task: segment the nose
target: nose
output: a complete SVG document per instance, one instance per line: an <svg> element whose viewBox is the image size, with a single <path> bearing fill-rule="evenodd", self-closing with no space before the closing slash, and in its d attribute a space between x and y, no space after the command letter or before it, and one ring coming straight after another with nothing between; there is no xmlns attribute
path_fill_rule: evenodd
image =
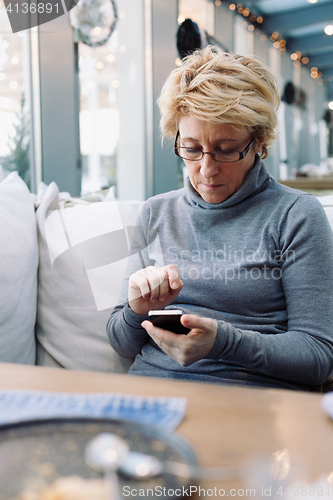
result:
<svg viewBox="0 0 333 500"><path fill-rule="evenodd" d="M207 179L212 177L216 175L219 171L219 166L217 162L212 158L211 154L204 154L204 155L201 161L200 168L200 172L203 177Z"/></svg>

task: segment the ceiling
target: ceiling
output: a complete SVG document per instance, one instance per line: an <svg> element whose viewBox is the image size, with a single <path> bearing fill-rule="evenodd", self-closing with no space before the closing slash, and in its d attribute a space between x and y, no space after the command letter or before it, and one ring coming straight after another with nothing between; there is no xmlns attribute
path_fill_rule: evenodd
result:
<svg viewBox="0 0 333 500"><path fill-rule="evenodd" d="M289 54L300 52L302 58L306 57L310 61L305 65L310 69L315 66L322 74L322 78L327 88L327 95L328 99L333 99L333 35L329 36L324 31L325 26L329 24L333 24L333 0L318 0L314 3L311 3L307 0L242 0L242 7L250 9L251 14L263 17L263 21L260 27L268 36L277 31L279 38L286 40L286 49ZM238 6L237 2L234 3Z"/></svg>

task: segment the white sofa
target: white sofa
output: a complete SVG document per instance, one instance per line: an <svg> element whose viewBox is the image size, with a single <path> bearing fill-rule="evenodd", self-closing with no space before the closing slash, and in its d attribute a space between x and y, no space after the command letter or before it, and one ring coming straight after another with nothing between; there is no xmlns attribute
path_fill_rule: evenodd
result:
<svg viewBox="0 0 333 500"><path fill-rule="evenodd" d="M126 255L127 251L126 228L135 225L142 201L116 202L111 196L108 201L84 204L80 203L64 208L59 206L59 190L54 182L49 185L36 212L28 188L16 173L11 173L0 185L0 254L1 258L0 273L0 361L5 362L37 364L75 369L114 372L125 372L124 365L110 347L106 334L106 324L112 310L118 299L127 261ZM333 229L333 196L318 197L324 206Z"/></svg>
<svg viewBox="0 0 333 500"><path fill-rule="evenodd" d="M51 183L47 188L36 212L32 198L26 185L16 173L11 173L0 184L0 284L0 361L6 362L35 364L73 369L113 372L124 372L127 367L113 351L106 336L106 323L118 299L126 265L128 248L126 236L128 227L134 226L142 205L141 201L117 202L112 196L106 197L109 201L69 204L62 207L59 202L59 191L55 183Z"/></svg>

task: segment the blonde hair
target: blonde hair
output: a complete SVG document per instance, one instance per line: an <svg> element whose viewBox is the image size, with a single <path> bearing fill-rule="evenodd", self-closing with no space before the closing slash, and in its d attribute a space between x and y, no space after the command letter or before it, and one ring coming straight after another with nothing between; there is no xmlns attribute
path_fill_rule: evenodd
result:
<svg viewBox="0 0 333 500"><path fill-rule="evenodd" d="M268 154L268 149L275 140L277 121L276 112L280 102L276 80L264 63L255 58L227 53L214 46L208 46L202 50L198 50L184 59L182 66L172 71L165 83L158 101L161 114L160 124L163 136L175 137L181 117L188 115L213 123L222 124L228 123L238 129L248 129L257 141L263 142L261 157L266 158Z"/></svg>

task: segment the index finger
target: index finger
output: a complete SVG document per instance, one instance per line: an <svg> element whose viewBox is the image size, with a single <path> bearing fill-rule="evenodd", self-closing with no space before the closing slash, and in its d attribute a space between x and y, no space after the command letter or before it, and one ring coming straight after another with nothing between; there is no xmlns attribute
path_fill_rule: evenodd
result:
<svg viewBox="0 0 333 500"><path fill-rule="evenodd" d="M164 266L164 271L166 272L168 279L169 283L169 287L173 290L177 290L182 284L182 282L180 279L177 267L173 264L169 264L169 265Z"/></svg>

